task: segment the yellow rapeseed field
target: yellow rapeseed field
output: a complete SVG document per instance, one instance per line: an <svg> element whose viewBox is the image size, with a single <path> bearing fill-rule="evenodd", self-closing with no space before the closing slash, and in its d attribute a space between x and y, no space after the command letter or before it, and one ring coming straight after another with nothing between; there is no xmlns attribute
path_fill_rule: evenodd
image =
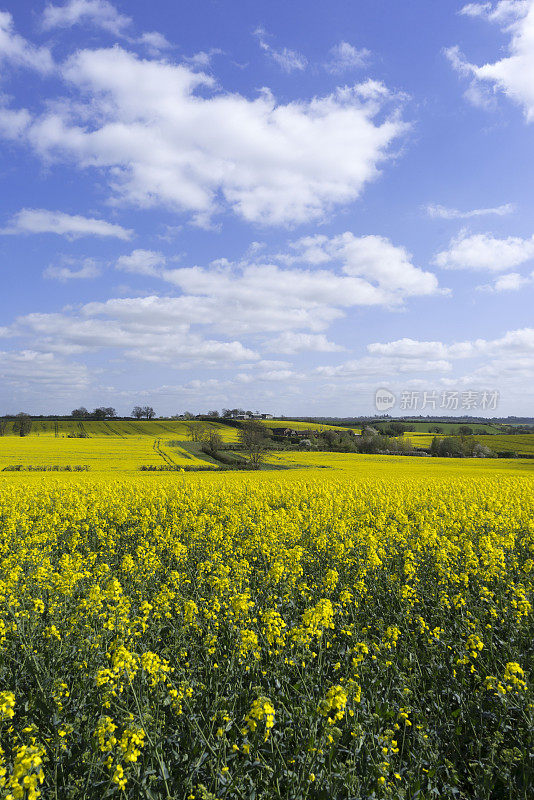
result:
<svg viewBox="0 0 534 800"><path fill-rule="evenodd" d="M134 476L3 473L0 491L0 791L7 800L46 798L292 798L532 798L534 785L532 757L533 690L534 481L530 472L504 469L502 462L483 462L294 453L316 467L263 473L138 473Z"/></svg>

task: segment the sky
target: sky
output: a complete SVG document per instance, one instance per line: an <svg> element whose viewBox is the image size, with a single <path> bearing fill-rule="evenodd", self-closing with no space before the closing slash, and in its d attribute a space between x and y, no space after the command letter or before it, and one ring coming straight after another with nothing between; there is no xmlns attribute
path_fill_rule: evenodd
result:
<svg viewBox="0 0 534 800"><path fill-rule="evenodd" d="M76 407L112 406L127 416L135 405L151 404L159 416L236 407L273 414L347 416L372 413L501 416L534 414L534 0L465 3L448 0L329 0L225 0L151 1L69 0L65 3L0 0L0 413L68 413ZM387 406L377 407L377 390Z"/></svg>

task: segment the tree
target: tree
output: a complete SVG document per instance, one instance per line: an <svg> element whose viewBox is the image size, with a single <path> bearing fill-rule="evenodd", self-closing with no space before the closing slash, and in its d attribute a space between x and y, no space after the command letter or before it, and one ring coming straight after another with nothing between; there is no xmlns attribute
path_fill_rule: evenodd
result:
<svg viewBox="0 0 534 800"><path fill-rule="evenodd" d="M203 424L198 422L186 424L187 436L194 442L199 442L204 441L204 437L206 434L207 426Z"/></svg>
<svg viewBox="0 0 534 800"><path fill-rule="evenodd" d="M216 428L210 426L205 428L202 434L202 441L209 452L213 453L220 449L223 444L222 438L219 432Z"/></svg>
<svg viewBox="0 0 534 800"><path fill-rule="evenodd" d="M13 424L13 430L16 434L18 432L21 437L29 434L31 430L32 424L32 419L27 413L21 412L16 415L15 420Z"/></svg>
<svg viewBox="0 0 534 800"><path fill-rule="evenodd" d="M0 436L3 436L5 432L7 425L7 419L3 418L5 419L0 419Z"/></svg>
<svg viewBox="0 0 534 800"><path fill-rule="evenodd" d="M144 416L144 412L142 407L135 405L133 409L131 414L134 418L139 420Z"/></svg>
<svg viewBox="0 0 534 800"><path fill-rule="evenodd" d="M87 408L83 407L80 407L80 408L72 410L71 415L73 418L82 419L86 419L89 417L90 413Z"/></svg>
<svg viewBox="0 0 534 800"><path fill-rule="evenodd" d="M243 423L238 432L238 438L248 456L251 467L255 469L259 469L264 459L268 441L264 426L256 421L252 420Z"/></svg>
<svg viewBox="0 0 534 800"><path fill-rule="evenodd" d="M470 426L464 425L463 425L459 427L459 432L461 436L468 436L473 435L473 430Z"/></svg>
<svg viewBox="0 0 534 800"><path fill-rule="evenodd" d="M112 407L99 407L94 409L92 414L92 418L96 420L103 420L116 417L116 410Z"/></svg>
<svg viewBox="0 0 534 800"><path fill-rule="evenodd" d="M185 411L183 415L184 419L189 420L191 420L195 418L195 415L188 411Z"/></svg>
<svg viewBox="0 0 534 800"><path fill-rule="evenodd" d="M148 420L152 419L156 416L155 412L153 408L149 406L144 406L142 409L143 416Z"/></svg>
<svg viewBox="0 0 534 800"><path fill-rule="evenodd" d="M208 411L207 416L210 417L215 418L219 418L219 412L216 410L212 410L214 411Z"/></svg>

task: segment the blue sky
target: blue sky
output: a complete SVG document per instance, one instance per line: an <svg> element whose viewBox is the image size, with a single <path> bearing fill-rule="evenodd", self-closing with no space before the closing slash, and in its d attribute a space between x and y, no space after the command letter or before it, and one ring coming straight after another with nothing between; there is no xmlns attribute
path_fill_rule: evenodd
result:
<svg viewBox="0 0 534 800"><path fill-rule="evenodd" d="M72 0L61 3L0 3L0 255L4 289L0 296L0 412L67 413L77 406L113 405L124 415L137 403L150 403L160 415L235 406L281 414L373 414L376 388L388 388L397 398L392 412L532 414L534 394L534 214L534 0L468 3L421 2L207 2Z"/></svg>

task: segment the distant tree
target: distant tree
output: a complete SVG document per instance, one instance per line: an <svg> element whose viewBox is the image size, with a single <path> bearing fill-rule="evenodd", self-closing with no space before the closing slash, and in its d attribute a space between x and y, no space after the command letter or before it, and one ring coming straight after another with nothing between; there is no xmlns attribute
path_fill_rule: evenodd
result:
<svg viewBox="0 0 534 800"><path fill-rule="evenodd" d="M189 420L191 420L195 418L195 415L188 411L185 411L183 415L184 419Z"/></svg>
<svg viewBox="0 0 534 800"><path fill-rule="evenodd" d="M218 430L214 427L208 425L203 431L201 435L201 439L205 446L208 451L212 453L220 449L223 444L222 438Z"/></svg>
<svg viewBox="0 0 534 800"><path fill-rule="evenodd" d="M144 406L142 409L143 417L144 417L148 420L152 419L156 416L155 412L153 408L149 406Z"/></svg>
<svg viewBox="0 0 534 800"><path fill-rule="evenodd" d="M80 408L72 410L71 415L73 418L82 419L87 419L90 415L90 413L87 408L83 407L80 407Z"/></svg>
<svg viewBox="0 0 534 800"><path fill-rule="evenodd" d="M3 436L5 432L7 425L7 419L3 418L5 419L0 419L0 436Z"/></svg>
<svg viewBox="0 0 534 800"><path fill-rule="evenodd" d="M137 405L133 407L133 409L131 414L134 418L139 420L139 419L143 418L144 414L143 408Z"/></svg>
<svg viewBox="0 0 534 800"><path fill-rule="evenodd" d="M116 417L116 410L112 407L99 407L94 409L91 415L93 419L98 420L103 420Z"/></svg>
<svg viewBox="0 0 534 800"><path fill-rule="evenodd" d="M459 431L460 435L464 436L468 436L473 435L473 430L470 426L464 425L463 425L459 427Z"/></svg>
<svg viewBox="0 0 534 800"><path fill-rule="evenodd" d="M401 436L404 432L408 430L409 426L401 422L391 421L384 432L389 435L396 436Z"/></svg>
<svg viewBox="0 0 534 800"><path fill-rule="evenodd" d="M432 426L429 428L429 432L432 433L442 433L443 431L442 427L438 426Z"/></svg>
<svg viewBox="0 0 534 800"><path fill-rule="evenodd" d="M212 410L214 411L208 411L207 416L210 417L215 418L219 418L219 412L216 410Z"/></svg>
<svg viewBox="0 0 534 800"><path fill-rule="evenodd" d="M29 434L31 430L32 424L32 419L27 413L21 412L16 415L15 420L13 424L13 431L21 436L25 436Z"/></svg>
<svg viewBox="0 0 534 800"><path fill-rule="evenodd" d="M264 459L268 441L264 426L260 423L254 420L250 420L243 423L238 432L238 438L248 456L250 465L255 469L259 469Z"/></svg>
<svg viewBox="0 0 534 800"><path fill-rule="evenodd" d="M207 426L199 422L192 422L188 424L187 423L186 428L188 437L194 442L203 442L206 434Z"/></svg>
<svg viewBox="0 0 534 800"><path fill-rule="evenodd" d="M221 413L222 417L229 417L231 412L230 413L230 409L224 408L223 408Z"/></svg>

